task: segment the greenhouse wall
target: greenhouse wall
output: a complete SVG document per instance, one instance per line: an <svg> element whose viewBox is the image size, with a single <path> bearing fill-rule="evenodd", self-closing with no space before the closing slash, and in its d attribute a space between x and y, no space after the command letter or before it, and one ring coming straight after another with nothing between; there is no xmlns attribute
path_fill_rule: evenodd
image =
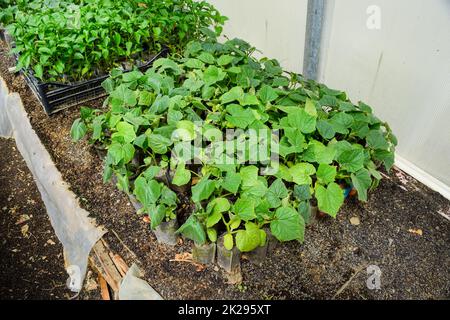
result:
<svg viewBox="0 0 450 320"><path fill-rule="evenodd" d="M450 126L450 1L446 0L425 1L421 0L374 1L366 0L349 0L345 1L328 1L327 14L329 18L325 20L322 50L322 56L319 80L330 86L347 91L350 97L355 100L363 100L372 106L379 117L390 123L399 140L397 151L399 161L405 160L410 163L410 170L417 171L421 169L441 182L444 189L450 187Z"/></svg>
<svg viewBox="0 0 450 320"><path fill-rule="evenodd" d="M307 10L307 0L225 0L207 0L212 4L224 15L231 19L225 23L224 34L231 38L237 37L244 39L263 52L264 56L272 57L278 59L285 69L297 72L302 72Z"/></svg>

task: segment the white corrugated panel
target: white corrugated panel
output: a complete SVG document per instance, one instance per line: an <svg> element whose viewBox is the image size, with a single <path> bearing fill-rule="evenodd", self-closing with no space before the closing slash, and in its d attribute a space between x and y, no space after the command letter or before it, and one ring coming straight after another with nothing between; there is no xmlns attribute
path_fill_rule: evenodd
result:
<svg viewBox="0 0 450 320"><path fill-rule="evenodd" d="M284 68L290 71L301 72L303 68L303 58L305 38L306 19L307 9L307 0L207 0L213 5L224 15L231 19L225 23L224 34L231 38L237 37L245 40L263 52L262 56L278 59Z"/></svg>
<svg viewBox="0 0 450 320"><path fill-rule="evenodd" d="M346 91L352 99L365 101L373 107L377 115L390 123L399 140L398 152L400 156L449 187L450 184L450 1L446 0L423 1L419 0L374 1L370 0L347 0L345 1L331 1L325 28L324 49L320 80L330 86ZM369 29L366 24L371 15L366 12L368 7L375 4L380 8L381 29Z"/></svg>

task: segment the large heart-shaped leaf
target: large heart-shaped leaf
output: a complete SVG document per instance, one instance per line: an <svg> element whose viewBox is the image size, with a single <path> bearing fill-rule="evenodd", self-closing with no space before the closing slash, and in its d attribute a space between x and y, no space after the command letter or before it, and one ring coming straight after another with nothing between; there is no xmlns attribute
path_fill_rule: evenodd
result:
<svg viewBox="0 0 450 320"><path fill-rule="evenodd" d="M305 224L303 219L297 211L290 207L281 207L283 208L278 208L275 214L275 218L270 224L270 228L273 235L280 241L285 241L298 240L303 243L304 237Z"/></svg>
<svg viewBox="0 0 450 320"><path fill-rule="evenodd" d="M344 192L338 184L331 182L326 188L322 185L318 184L316 188L315 196L318 202L318 206L320 210L328 214L333 217L336 217L337 214L344 201Z"/></svg>

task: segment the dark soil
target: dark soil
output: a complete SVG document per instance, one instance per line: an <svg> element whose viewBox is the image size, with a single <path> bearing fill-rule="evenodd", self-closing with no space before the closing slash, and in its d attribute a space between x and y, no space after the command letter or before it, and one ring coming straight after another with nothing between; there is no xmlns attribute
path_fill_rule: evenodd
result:
<svg viewBox="0 0 450 320"><path fill-rule="evenodd" d="M158 244L148 226L135 213L125 194L121 193L111 184L102 184L102 161L86 142L75 144L71 142L69 133L72 122L79 116L79 108L73 108L48 117L20 76L13 76L5 70L12 64L2 60L0 64L0 73L12 90L20 93L32 125L52 156L65 181L80 198L80 203L103 225L110 231L106 236L113 250L121 254L129 264L135 260L118 238L136 254L140 265L145 271L145 278L165 299L332 299L341 287L345 286L336 299L450 299L450 222L437 212L450 213L449 201L399 171L383 180L379 188L371 194L367 203L360 203L353 199L348 200L335 220L330 218L323 219L308 228L304 245L293 242L281 244L260 268L246 261L242 262L243 283L239 285L229 285L223 273L216 268L210 267L198 272L195 266L188 263L170 261L178 253L190 251L190 242L172 248ZM366 285L368 265L377 265L381 270L381 290L369 290ZM359 217L360 225L352 225L349 220L354 217ZM410 231L422 229L422 236ZM102 101L96 101L96 107L101 106ZM0 56L4 57L4 49Z"/></svg>
<svg viewBox="0 0 450 320"><path fill-rule="evenodd" d="M67 273L64 268L63 249L54 232L37 188L25 162L16 148L14 140L0 138L0 272L0 299L69 299L75 295L66 288ZM99 292L90 276L88 290L84 290L78 298L83 299L98 298Z"/></svg>

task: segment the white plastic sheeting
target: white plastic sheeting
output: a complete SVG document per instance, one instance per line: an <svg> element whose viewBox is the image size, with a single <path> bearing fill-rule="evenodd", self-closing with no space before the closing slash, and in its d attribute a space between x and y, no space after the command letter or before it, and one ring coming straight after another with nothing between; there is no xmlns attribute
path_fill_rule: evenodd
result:
<svg viewBox="0 0 450 320"><path fill-rule="evenodd" d="M230 19L225 23L224 34L230 38L237 37L247 41L254 46L263 52L262 56L278 59L283 67L287 70L295 72L302 72L307 14L307 6L308 0L208 0L208 2L214 5L221 13Z"/></svg>
<svg viewBox="0 0 450 320"><path fill-rule="evenodd" d="M416 178L448 197L450 190L450 128L449 124L450 116L450 0L425 1L421 0L355 0L337 1L333 0L328 3L323 49L320 80L331 87L347 91L351 99L364 101L373 107L376 114L391 125L400 142L397 151L400 158L409 162L401 168L412 175L423 170L423 174L416 174ZM430 178L426 174L433 177L441 182L441 187ZM406 161L396 163L400 166Z"/></svg>
<svg viewBox="0 0 450 320"><path fill-rule="evenodd" d="M145 281L139 278L142 274L136 264L133 264L130 268L127 273L124 277L120 285L119 292L119 300L163 300L163 298Z"/></svg>
<svg viewBox="0 0 450 320"><path fill-rule="evenodd" d="M14 138L18 149L26 162L33 176L47 210L52 225L58 238L63 244L66 269L70 277L68 287L75 292L81 291L83 282L86 272L89 253L94 245L104 234L106 230L96 227L94 222L88 216L88 212L80 207L76 198L65 183L47 151L32 128L18 93L9 93L5 82L0 77L0 136Z"/></svg>

